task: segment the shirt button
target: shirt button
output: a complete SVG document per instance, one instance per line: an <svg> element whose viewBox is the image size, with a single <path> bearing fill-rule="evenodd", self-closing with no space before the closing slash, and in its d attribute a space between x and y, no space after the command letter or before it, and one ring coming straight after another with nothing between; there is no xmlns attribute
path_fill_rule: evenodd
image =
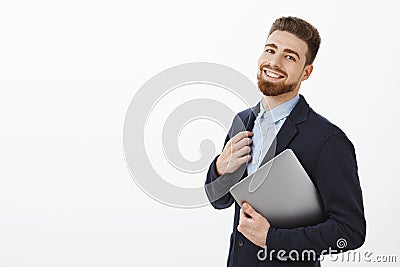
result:
<svg viewBox="0 0 400 267"><path fill-rule="evenodd" d="M253 163L253 165L257 165L257 161L256 159Z"/></svg>
<svg viewBox="0 0 400 267"><path fill-rule="evenodd" d="M244 246L242 245L244 244L242 239L239 239L238 242L238 246L240 247Z"/></svg>

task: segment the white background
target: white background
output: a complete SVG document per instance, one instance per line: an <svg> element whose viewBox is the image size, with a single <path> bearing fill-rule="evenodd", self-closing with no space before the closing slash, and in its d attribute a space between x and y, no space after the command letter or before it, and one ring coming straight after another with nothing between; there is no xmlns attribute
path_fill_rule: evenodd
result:
<svg viewBox="0 0 400 267"><path fill-rule="evenodd" d="M195 61L213 62L230 66L255 81L257 62L271 24L275 18L285 15L299 16L314 24L321 33L322 43L311 78L302 85L301 91L314 109L342 128L353 142L356 148L368 227L367 239L361 251L370 250L376 255L396 255L400 261L398 222L399 183L398 166L399 65L398 14L397 1L376 1L160 1L1 1L0 9L0 266L225 266L233 217L233 209L218 211L209 206L198 209L177 209L160 204L143 193L133 181L124 161L122 135L125 112L136 91L150 78L169 67ZM221 149L223 136L219 133L215 137L217 149ZM366 263L341 263L337 266L364 266ZM392 266L396 264L371 264L367 266ZM335 265L325 260L324 266Z"/></svg>

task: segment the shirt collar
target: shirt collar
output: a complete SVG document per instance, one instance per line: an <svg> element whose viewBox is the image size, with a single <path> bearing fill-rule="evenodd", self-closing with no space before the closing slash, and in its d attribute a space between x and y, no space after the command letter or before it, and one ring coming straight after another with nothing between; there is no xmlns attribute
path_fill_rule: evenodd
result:
<svg viewBox="0 0 400 267"><path fill-rule="evenodd" d="M291 112L298 102L300 98L298 94L297 95L285 102L279 105L268 112L264 109L263 101L260 101L260 111L257 117L258 121L261 118L266 120L267 122L271 123L275 123L287 117Z"/></svg>

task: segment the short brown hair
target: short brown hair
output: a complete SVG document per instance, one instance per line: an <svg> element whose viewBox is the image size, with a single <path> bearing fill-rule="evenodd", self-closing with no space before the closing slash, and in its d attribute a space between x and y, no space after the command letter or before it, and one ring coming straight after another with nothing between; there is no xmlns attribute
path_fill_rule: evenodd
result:
<svg viewBox="0 0 400 267"><path fill-rule="evenodd" d="M319 33L317 29L309 23L299 18L290 16L288 17L283 17L276 19L272 25L270 30L269 35L275 31L278 30L282 31L286 31L294 35L307 43L308 49L306 55L306 61L305 65L312 64L317 54L321 41Z"/></svg>

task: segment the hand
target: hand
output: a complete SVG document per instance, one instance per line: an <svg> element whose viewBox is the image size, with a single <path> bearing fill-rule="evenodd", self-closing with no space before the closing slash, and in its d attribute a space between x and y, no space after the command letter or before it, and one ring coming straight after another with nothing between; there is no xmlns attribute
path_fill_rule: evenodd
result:
<svg viewBox="0 0 400 267"><path fill-rule="evenodd" d="M254 244L263 248L265 248L266 244L266 239L270 226L270 224L267 219L260 214L255 211L249 204L244 202L241 209L240 213L239 224L237 230L241 233Z"/></svg>
<svg viewBox="0 0 400 267"><path fill-rule="evenodd" d="M237 134L228 141L219 157L217 159L216 164L216 168L218 175L222 175L226 173L232 173L238 169L241 165L250 161L251 157L252 156L248 154L252 151L250 145L252 141L250 137L254 134L249 131L242 131Z"/></svg>

